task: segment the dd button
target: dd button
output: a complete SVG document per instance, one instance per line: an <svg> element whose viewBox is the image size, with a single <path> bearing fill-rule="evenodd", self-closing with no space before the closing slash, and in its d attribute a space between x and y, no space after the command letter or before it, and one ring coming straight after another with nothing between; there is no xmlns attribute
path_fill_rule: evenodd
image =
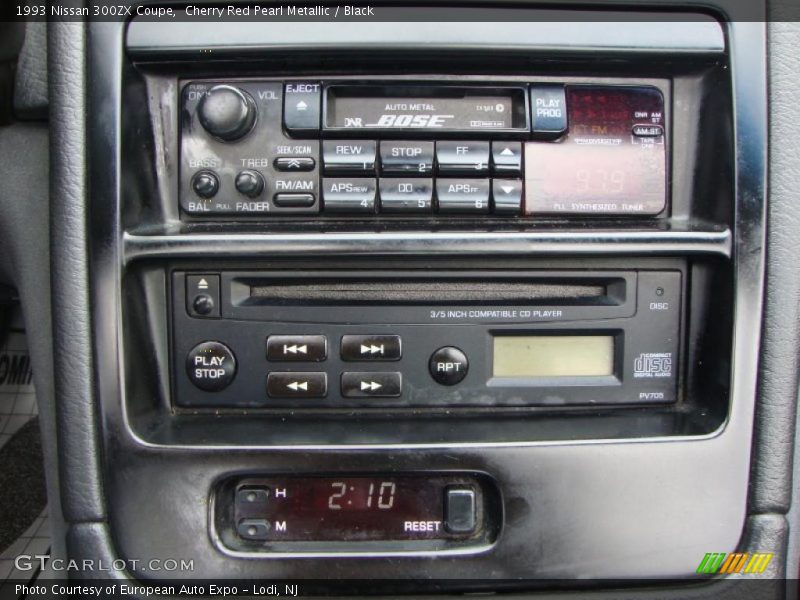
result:
<svg viewBox="0 0 800 600"><path fill-rule="evenodd" d="M222 343L214 341L208 341L195 346L189 353L186 360L186 366L188 377L197 388L207 391L214 392L224 390L233 380L236 373L236 358L230 349Z"/></svg>
<svg viewBox="0 0 800 600"><path fill-rule="evenodd" d="M467 356L458 348L451 346L447 346L439 349L434 352L430 358L429 367L430 373L434 380L443 385L451 386L459 383L466 377L469 365Z"/></svg>

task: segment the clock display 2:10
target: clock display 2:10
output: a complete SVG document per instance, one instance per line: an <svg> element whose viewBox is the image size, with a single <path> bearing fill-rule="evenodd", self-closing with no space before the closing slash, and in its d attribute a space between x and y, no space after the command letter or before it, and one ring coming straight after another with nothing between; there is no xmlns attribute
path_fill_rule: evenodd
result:
<svg viewBox="0 0 800 600"><path fill-rule="evenodd" d="M347 510L390 510L394 507L397 490L397 484L393 481L388 480L380 481L372 481L361 479L344 479L329 482L329 494L327 500L327 508L334 511Z"/></svg>

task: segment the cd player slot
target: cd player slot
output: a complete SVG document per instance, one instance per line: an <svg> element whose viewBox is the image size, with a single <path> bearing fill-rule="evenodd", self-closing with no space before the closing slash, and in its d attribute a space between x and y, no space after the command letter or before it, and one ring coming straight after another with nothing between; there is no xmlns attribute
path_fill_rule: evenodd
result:
<svg viewBox="0 0 800 600"><path fill-rule="evenodd" d="M489 281L477 279L469 279L441 282L416 279L400 280L357 280L345 282L332 278L288 282L276 280L245 282L250 292L241 302L246 305L284 305L307 306L377 305L458 305L463 304L480 305L511 304L588 305L615 305L621 302L620 292L624 292L624 281L620 280L590 282L549 280L501 280Z"/></svg>

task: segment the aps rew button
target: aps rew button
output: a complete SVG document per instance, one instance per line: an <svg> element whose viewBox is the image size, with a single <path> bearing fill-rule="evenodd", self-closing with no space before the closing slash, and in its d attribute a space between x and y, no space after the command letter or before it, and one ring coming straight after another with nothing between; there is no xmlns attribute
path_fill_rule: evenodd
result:
<svg viewBox="0 0 800 600"><path fill-rule="evenodd" d="M374 213L376 204L376 180L372 178L324 178L322 182L322 191L325 212L344 213Z"/></svg>

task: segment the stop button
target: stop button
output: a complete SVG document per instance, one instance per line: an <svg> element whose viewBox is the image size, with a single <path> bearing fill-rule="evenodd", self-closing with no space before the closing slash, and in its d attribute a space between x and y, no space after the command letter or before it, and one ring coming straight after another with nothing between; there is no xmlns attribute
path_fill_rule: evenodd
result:
<svg viewBox="0 0 800 600"><path fill-rule="evenodd" d="M206 341L195 346L187 355L186 364L187 375L194 385L200 389L214 392L224 390L233 380L236 373L236 360L232 351L225 345L216 341Z"/></svg>
<svg viewBox="0 0 800 600"><path fill-rule="evenodd" d="M466 377L469 365L467 355L458 348L453 346L441 347L433 353L430 359L429 366L430 373L434 380L443 385L451 386L460 382Z"/></svg>

